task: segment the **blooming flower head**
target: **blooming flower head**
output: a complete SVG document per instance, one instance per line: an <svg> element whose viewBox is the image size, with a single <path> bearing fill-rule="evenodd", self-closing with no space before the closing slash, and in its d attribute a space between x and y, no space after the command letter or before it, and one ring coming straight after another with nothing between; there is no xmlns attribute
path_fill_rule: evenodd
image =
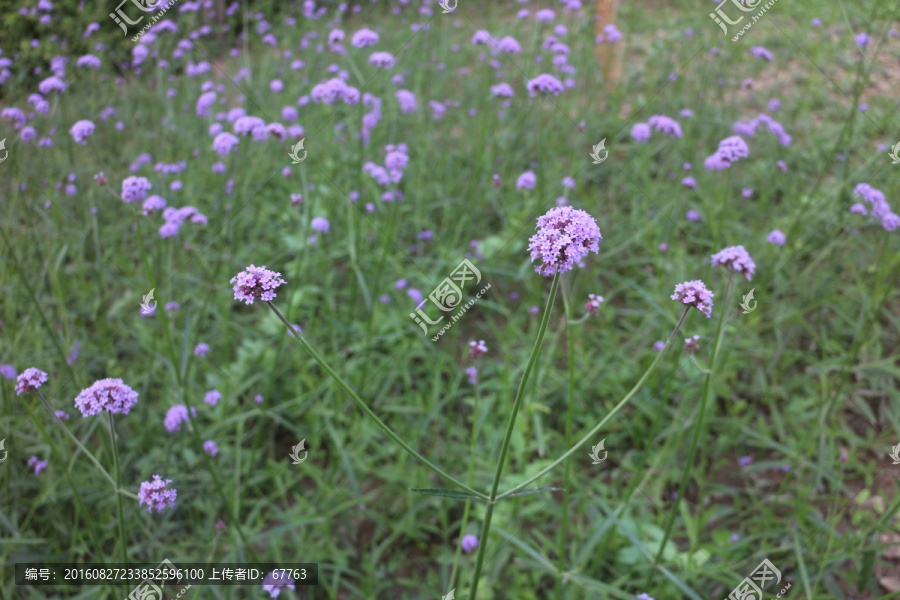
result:
<svg viewBox="0 0 900 600"><path fill-rule="evenodd" d="M470 348L468 354L470 358L478 359L486 353L488 349L483 339L478 341L470 341L469 344Z"/></svg>
<svg viewBox="0 0 900 600"><path fill-rule="evenodd" d="M0 375L9 380L14 380L18 377L18 373L14 366L9 364L0 365Z"/></svg>
<svg viewBox="0 0 900 600"><path fill-rule="evenodd" d="M559 80L550 74L545 73L539 75L535 78L528 81L526 86L530 96L535 97L538 93L547 94L558 95L564 91L564 86Z"/></svg>
<svg viewBox="0 0 900 600"><path fill-rule="evenodd" d="M75 405L81 412L84 417L93 416L105 410L111 413L126 414L136 405L138 397L137 393L120 379L114 378L105 378L97 381L79 393L75 400Z"/></svg>
<svg viewBox="0 0 900 600"><path fill-rule="evenodd" d="M33 367L25 369L18 377L15 388L16 394L19 395L36 391L48 380L48 374Z"/></svg>
<svg viewBox="0 0 900 600"><path fill-rule="evenodd" d="M328 231L330 227L330 224L328 220L322 217L314 217L311 222L311 227L316 231L324 233Z"/></svg>
<svg viewBox="0 0 900 600"><path fill-rule="evenodd" d="M395 63L395 59L393 55L387 52L380 51L374 53L369 57L369 61L373 66L388 69L393 67Z"/></svg>
<svg viewBox="0 0 900 600"><path fill-rule="evenodd" d="M204 397L204 402L214 407L222 397L221 393L217 390L214 389L207 392Z"/></svg>
<svg viewBox="0 0 900 600"><path fill-rule="evenodd" d="M651 138L651 127L646 123L637 123L631 128L630 135L633 140L639 143L646 143Z"/></svg>
<svg viewBox="0 0 900 600"><path fill-rule="evenodd" d="M693 307L710 318L713 305L713 299L714 294L708 290L704 283L700 280L696 280L677 284L671 299L679 302L687 306Z"/></svg>
<svg viewBox="0 0 900 600"><path fill-rule="evenodd" d="M699 348L699 343L700 335L695 335L685 339L684 350L686 352L689 354L694 354Z"/></svg>
<svg viewBox="0 0 900 600"><path fill-rule="evenodd" d="M205 343L201 343L196 345L193 352L196 356L205 357L209 350L209 346Z"/></svg>
<svg viewBox="0 0 900 600"><path fill-rule="evenodd" d="M215 441L211 440L208 440L203 443L203 448L206 453L213 457L217 455L218 451L218 447Z"/></svg>
<svg viewBox="0 0 900 600"><path fill-rule="evenodd" d="M523 189L534 189L536 182L536 175L531 171L529 170L522 173L518 178L516 184L516 188L520 190Z"/></svg>
<svg viewBox="0 0 900 600"><path fill-rule="evenodd" d="M697 222L701 220L701 216L699 212L695 210L691 209L686 212L686 219L693 222Z"/></svg>
<svg viewBox="0 0 900 600"><path fill-rule="evenodd" d="M223 132L218 134L217 134L213 141L213 150L221 156L225 156L231 152L239 143L239 138L232 134L227 132Z"/></svg>
<svg viewBox="0 0 900 600"><path fill-rule="evenodd" d="M269 593L271 598L276 598L280 595L281 591L288 589L293 590L295 589L294 580L282 572L279 577L279 571L276 570L267 575L262 584L263 590Z"/></svg>
<svg viewBox="0 0 900 600"><path fill-rule="evenodd" d="M478 372L476 367L472 366L465 369L465 372L468 379L468 383L471 385L476 385L477 381Z"/></svg>
<svg viewBox="0 0 900 600"><path fill-rule="evenodd" d="M469 554L475 550L479 545L479 541L476 536L471 534L467 534L462 538L461 543L462 548L465 553Z"/></svg>
<svg viewBox="0 0 900 600"><path fill-rule="evenodd" d="M182 423L189 421L187 407L181 403L173 406L168 410L164 419L164 426L170 433L174 433L180 430ZM196 409L192 407L191 412L192 417L196 417Z"/></svg>
<svg viewBox="0 0 900 600"><path fill-rule="evenodd" d="M602 236L596 221L587 212L567 206L552 209L537 219L537 233L532 236L529 243L532 262L540 259L541 263L535 266L535 271L546 277L571 270L575 264L580 262L590 252L598 253Z"/></svg>
<svg viewBox="0 0 900 600"><path fill-rule="evenodd" d="M738 461L740 466L748 466L753 463L753 458L750 456L742 456L744 457L740 457L739 461Z"/></svg>
<svg viewBox="0 0 900 600"><path fill-rule="evenodd" d="M272 301L276 296L274 290L286 283L279 273L269 270L265 266L259 267L251 265L237 275L229 281L233 286L235 300L241 300L250 306L255 300Z"/></svg>
<svg viewBox="0 0 900 600"><path fill-rule="evenodd" d="M37 456L32 456L27 462L27 466L34 468L34 472L35 476L39 475L48 466L48 462L44 460L40 460Z"/></svg>
<svg viewBox="0 0 900 600"><path fill-rule="evenodd" d="M648 125L654 129L672 137L681 138L683 134L679 123L676 121L664 115L652 115L648 121Z"/></svg>
<svg viewBox="0 0 900 600"><path fill-rule="evenodd" d="M711 259L712 266L723 266L730 270L744 275L749 282L755 270L755 263L742 245L725 248L712 256Z"/></svg>
<svg viewBox="0 0 900 600"><path fill-rule="evenodd" d="M148 190L152 188L152 184L144 177L131 176L123 180L121 197L124 202L129 203L143 200L146 196Z"/></svg>
<svg viewBox="0 0 900 600"><path fill-rule="evenodd" d="M786 241L786 237L784 233L777 229L772 231L768 234L766 238L768 242L779 246L783 246Z"/></svg>
<svg viewBox="0 0 900 600"><path fill-rule="evenodd" d="M82 145L86 145L86 140L93 132L95 128L94 123L88 120L79 120L71 127L70 132L75 142Z"/></svg>
<svg viewBox="0 0 900 600"><path fill-rule="evenodd" d="M589 301L585 304L585 308L589 314L596 316L598 313L602 303L604 302L604 298L601 296L593 294L588 295Z"/></svg>
<svg viewBox="0 0 900 600"><path fill-rule="evenodd" d="M773 55L769 50L762 46L755 46L750 49L751 54L755 56L763 59L770 62L773 60Z"/></svg>
<svg viewBox="0 0 900 600"><path fill-rule="evenodd" d="M721 141L717 150L714 154L705 159L704 165L707 170L723 170L729 168L731 164L742 158L749 156L749 149L743 139L739 136L732 136Z"/></svg>
<svg viewBox="0 0 900 600"><path fill-rule="evenodd" d="M354 33L351 40L352 45L357 48L361 48L378 43L379 39L378 34L366 28L364 28Z"/></svg>
<svg viewBox="0 0 900 600"><path fill-rule="evenodd" d="M661 341L656 341L653 345L653 349L657 351L662 351L665 347L665 342Z"/></svg>
<svg viewBox="0 0 900 600"><path fill-rule="evenodd" d="M166 508L172 508L175 503L177 492L174 488L168 487L173 481L169 479L164 480L158 475L153 475L153 481L146 481L141 483L140 490L138 495L139 501L139 506L146 504L148 505L147 512L151 512L154 508L158 513L163 511Z"/></svg>

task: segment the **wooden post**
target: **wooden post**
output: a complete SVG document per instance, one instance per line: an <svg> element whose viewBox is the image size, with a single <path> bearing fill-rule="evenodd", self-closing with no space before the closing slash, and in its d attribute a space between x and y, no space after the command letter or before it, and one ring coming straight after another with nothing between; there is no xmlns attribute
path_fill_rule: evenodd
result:
<svg viewBox="0 0 900 600"><path fill-rule="evenodd" d="M599 66L604 75L604 83L615 86L621 75L622 59L621 42L610 44L605 42L596 46L596 53ZM600 17L595 23L595 35L603 35L603 27L609 24L615 24L618 0L596 0L596 15Z"/></svg>

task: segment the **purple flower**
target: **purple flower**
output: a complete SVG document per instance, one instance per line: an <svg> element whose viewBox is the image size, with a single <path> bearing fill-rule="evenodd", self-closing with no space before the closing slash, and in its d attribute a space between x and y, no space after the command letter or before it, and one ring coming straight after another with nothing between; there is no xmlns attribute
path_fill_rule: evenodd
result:
<svg viewBox="0 0 900 600"><path fill-rule="evenodd" d="M740 457L738 462L740 466L745 467L749 465L753 462L753 458L750 456L742 456L744 457Z"/></svg>
<svg viewBox="0 0 900 600"><path fill-rule="evenodd" d="M15 391L18 396L24 393L36 392L48 379L48 374L33 367L29 367L18 376Z"/></svg>
<svg viewBox="0 0 900 600"><path fill-rule="evenodd" d="M695 210L691 209L686 212L686 219L693 222L697 222L701 220L701 215Z"/></svg>
<svg viewBox="0 0 900 600"><path fill-rule="evenodd" d="M549 9L542 9L535 12L535 17L536 21L541 22L547 22L555 20L555 15L553 11Z"/></svg>
<svg viewBox="0 0 900 600"><path fill-rule="evenodd" d="M723 249L711 257L711 264L714 266L724 266L729 270L744 275L749 282L755 271L755 263L742 245L729 247Z"/></svg>
<svg viewBox="0 0 900 600"><path fill-rule="evenodd" d="M512 98L515 94L513 89L508 83L502 82L496 85L491 86L490 90L491 94L495 97L508 98Z"/></svg>
<svg viewBox="0 0 900 600"><path fill-rule="evenodd" d="M170 433L174 433L180 431L182 423L189 422L187 407L183 404L176 404L168 410L164 419L164 426ZM192 407L191 410L191 415L196 418L196 408Z"/></svg>
<svg viewBox="0 0 900 600"><path fill-rule="evenodd" d="M172 311L176 311L180 308L177 302L168 302L170 303L166 303L164 309L168 312Z"/></svg>
<svg viewBox="0 0 900 600"><path fill-rule="evenodd" d="M900 216L894 213L889 213L883 216L881 222L883 228L888 231L894 231L900 228Z"/></svg>
<svg viewBox="0 0 900 600"><path fill-rule="evenodd" d="M645 123L637 123L631 128L630 135L637 143L646 143L651 138L651 129L649 125Z"/></svg>
<svg viewBox="0 0 900 600"><path fill-rule="evenodd" d="M773 60L773 56L771 52L764 47L760 46L755 46L750 49L751 54L755 56L763 59L770 62Z"/></svg>
<svg viewBox="0 0 900 600"><path fill-rule="evenodd" d="M615 43L622 39L623 35L619 29L617 28L615 24L606 24L603 29L605 36L606 42L611 43Z"/></svg>
<svg viewBox="0 0 900 600"><path fill-rule="evenodd" d="M864 216L868 214L866 208L863 204L859 203L854 203L850 208L851 213L859 214Z"/></svg>
<svg viewBox="0 0 900 600"><path fill-rule="evenodd" d="M822 25L822 21L818 18L813 18L811 21L811 26L815 27L819 27Z"/></svg>
<svg viewBox="0 0 900 600"><path fill-rule="evenodd" d="M599 241L603 238L594 218L584 211L565 206L552 209L537 219L537 233L530 238L529 249L533 264L537 259L542 262L534 267L536 272L546 277L571 270L576 263L580 263L589 252L599 253Z"/></svg>
<svg viewBox="0 0 900 600"><path fill-rule="evenodd" d="M254 400L257 404L261 404L264 400L264 398L262 395L258 394L254 396Z"/></svg>
<svg viewBox="0 0 900 600"><path fill-rule="evenodd" d="M865 33L858 33L855 38L857 44L860 49L865 49L869 45L870 41L870 36Z"/></svg>
<svg viewBox="0 0 900 600"><path fill-rule="evenodd" d="M279 273L268 270L265 266L257 267L252 264L229 281L233 285L234 299L243 301L250 306L255 300L270 301L276 297L274 290L286 283Z"/></svg>
<svg viewBox="0 0 900 600"><path fill-rule="evenodd" d="M314 217L311 222L311 227L316 231L323 233L329 231L330 224L328 220L322 217Z"/></svg>
<svg viewBox="0 0 900 600"><path fill-rule="evenodd" d="M95 128L94 123L88 120L79 120L73 125L69 131L76 143L83 145L86 145L86 140L93 132Z"/></svg>
<svg viewBox="0 0 900 600"><path fill-rule="evenodd" d="M410 287L406 292L407 296L412 299L416 306L422 303L424 297L421 291L415 288Z"/></svg>
<svg viewBox="0 0 900 600"><path fill-rule="evenodd" d="M48 466L48 462L40 459L36 456L32 456L27 462L27 466L34 468L34 475L36 476L40 474Z"/></svg>
<svg viewBox="0 0 900 600"><path fill-rule="evenodd" d="M193 351L195 356L205 357L210 349L206 343L201 343L196 345Z"/></svg>
<svg viewBox="0 0 900 600"><path fill-rule="evenodd" d="M70 419L70 415L66 412L62 410L58 410L54 412L55 416L61 420L68 420Z"/></svg>
<svg viewBox="0 0 900 600"><path fill-rule="evenodd" d="M289 589L291 590L295 590L294 580L290 577L286 577L284 572L281 572L279 577L279 571L274 571L265 576L262 586L264 591L269 593L271 598L277 598L283 590Z"/></svg>
<svg viewBox="0 0 900 600"><path fill-rule="evenodd" d="M137 402L138 394L120 379L116 378L106 378L94 382L91 386L81 391L75 399L75 405L81 412L84 417L93 416L105 410L111 413L127 415Z"/></svg>
<svg viewBox="0 0 900 600"><path fill-rule="evenodd" d="M15 380L18 374L17 370L12 365L8 364L0 365L0 374L4 377L9 380Z"/></svg>
<svg viewBox="0 0 900 600"><path fill-rule="evenodd" d="M740 540L740 536L736 533L734 533L729 537L729 541L733 543L737 542Z"/></svg>
<svg viewBox="0 0 900 600"><path fill-rule="evenodd" d="M533 189L536 184L536 175L531 171L529 170L524 172L517 178L516 187L518 190L525 189Z"/></svg>
<svg viewBox="0 0 900 600"><path fill-rule="evenodd" d="M221 393L218 390L214 389L207 392L204 397L204 402L211 406L215 406L222 397Z"/></svg>
<svg viewBox="0 0 900 600"><path fill-rule="evenodd" d="M482 45L490 43L491 37L489 33L485 30L477 30L473 36L471 40L473 45Z"/></svg>
<svg viewBox="0 0 900 600"><path fill-rule="evenodd" d="M653 345L653 349L657 351L661 351L663 350L665 346L665 342L661 341L656 341Z"/></svg>
<svg viewBox="0 0 900 600"><path fill-rule="evenodd" d="M601 296L593 294L588 295L589 301L585 304L585 308L589 314L596 316L598 313L602 303L604 302L604 298Z"/></svg>
<svg viewBox="0 0 900 600"><path fill-rule="evenodd" d="M220 133L214 138L212 146L214 151L221 156L225 156L231 152L239 143L239 138L232 134L227 132Z"/></svg>
<svg viewBox="0 0 900 600"><path fill-rule="evenodd" d="M772 231L768 234L766 238L768 242L779 246L783 246L786 241L786 237L784 233L777 229Z"/></svg>
<svg viewBox="0 0 900 600"><path fill-rule="evenodd" d="M469 358L479 359L486 353L488 349L483 339L478 341L470 341L469 344L470 348L468 354Z"/></svg>
<svg viewBox="0 0 900 600"><path fill-rule="evenodd" d="M690 189L695 189L697 185L696 179L690 176L686 176L688 177L683 178L681 182L684 186Z"/></svg>
<svg viewBox="0 0 900 600"><path fill-rule="evenodd" d="M465 373L468 379L468 384L475 385L477 382L477 377L478 375L477 368L473 366L474 367L469 367L465 369Z"/></svg>
<svg viewBox="0 0 900 600"><path fill-rule="evenodd" d="M208 440L203 443L203 448L206 453L213 457L217 455L219 450L217 445L215 441L211 440Z"/></svg>
<svg viewBox="0 0 900 600"><path fill-rule="evenodd" d="M476 536L471 534L466 534L462 539L461 544L462 548L465 553L469 554L475 550L479 545L479 541Z"/></svg>
<svg viewBox="0 0 900 600"><path fill-rule="evenodd" d="M407 90L402 89L395 92L395 96L400 106L401 114L407 114L415 111L417 106L415 94Z"/></svg>
<svg viewBox="0 0 900 600"><path fill-rule="evenodd" d="M358 49L378 43L379 39L378 34L366 28L363 28L352 35L351 44Z"/></svg>
<svg viewBox="0 0 900 600"><path fill-rule="evenodd" d="M521 45L512 36L506 36L497 41L497 47L501 52L511 54L518 54L521 50Z"/></svg>
<svg viewBox="0 0 900 600"><path fill-rule="evenodd" d="M149 215L151 212L163 210L167 207L167 203L165 199L157 195L152 195L145 199L142 205L142 211L144 215Z"/></svg>
<svg viewBox="0 0 900 600"><path fill-rule="evenodd" d="M700 280L678 283L671 298L687 306L695 308L710 318L713 305L713 299L714 294L708 290L704 283Z"/></svg>
<svg viewBox="0 0 900 600"><path fill-rule="evenodd" d="M360 94L358 89L348 85L342 80L337 78L333 78L317 85L312 88L310 95L314 103L322 103L329 105L341 101L349 105L355 105L359 102Z"/></svg>
<svg viewBox="0 0 900 600"><path fill-rule="evenodd" d="M252 116L238 116L233 122L234 132L239 135L244 135L252 134L253 130L265 126L265 121L260 118Z"/></svg>
<svg viewBox="0 0 900 600"><path fill-rule="evenodd" d="M675 138L681 138L683 134L679 123L669 117L662 115L652 115L648 121L648 125L654 129Z"/></svg>
<svg viewBox="0 0 900 600"><path fill-rule="evenodd" d="M564 91L564 86L558 79L551 75L546 73L538 75L536 78L528 80L526 87L531 97L535 97L538 93L558 95Z"/></svg>
<svg viewBox="0 0 900 600"><path fill-rule="evenodd" d="M151 512L155 508L158 513L163 511L166 508L171 508L174 506L177 494L177 490L167 487L173 481L169 479L164 480L158 475L153 475L153 482L147 481L141 483L138 496L139 500L139 506L146 504L148 505L147 512Z"/></svg>
<svg viewBox="0 0 900 600"><path fill-rule="evenodd" d="M393 67L395 63L395 60L393 55L387 52L380 51L374 53L369 57L369 61L373 66L381 68L389 69Z"/></svg>
<svg viewBox="0 0 900 600"><path fill-rule="evenodd" d="M121 197L124 202L129 203L144 200L148 191L152 186L148 180L144 177L130 176L123 181Z"/></svg>
<svg viewBox="0 0 900 600"><path fill-rule="evenodd" d="M705 159L704 165L707 170L723 170L729 168L735 162L740 159L749 156L749 150L743 139L739 136L731 136L721 141L716 152Z"/></svg>
<svg viewBox="0 0 900 600"><path fill-rule="evenodd" d="M52 92L56 91L59 92L63 92L66 86L64 82L59 78L55 76L52 76L45 79L39 83L38 88L39 91L42 95L47 96Z"/></svg>
<svg viewBox="0 0 900 600"><path fill-rule="evenodd" d="M700 335L695 335L685 339L684 350L686 352L689 354L694 354L699 348L699 343Z"/></svg>

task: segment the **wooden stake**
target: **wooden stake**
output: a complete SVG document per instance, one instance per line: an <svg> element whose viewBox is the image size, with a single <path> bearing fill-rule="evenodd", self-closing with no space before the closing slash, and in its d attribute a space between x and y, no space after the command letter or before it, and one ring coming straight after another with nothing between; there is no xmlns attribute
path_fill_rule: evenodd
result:
<svg viewBox="0 0 900 600"><path fill-rule="evenodd" d="M604 83L615 86L620 78L622 65L622 52L619 47L620 43L611 44L605 42L596 45L596 53L598 64L604 75ZM595 23L595 35L603 35L603 27L609 24L615 24L618 0L596 0L596 13L600 18Z"/></svg>

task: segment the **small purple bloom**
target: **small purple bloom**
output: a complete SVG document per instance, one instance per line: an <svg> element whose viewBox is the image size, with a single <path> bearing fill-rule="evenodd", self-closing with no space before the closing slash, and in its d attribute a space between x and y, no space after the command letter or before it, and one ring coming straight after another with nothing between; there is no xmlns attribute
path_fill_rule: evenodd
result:
<svg viewBox="0 0 900 600"><path fill-rule="evenodd" d="M22 372L18 377L16 381L15 391L18 396L24 393L29 393L37 391L48 379L48 374L33 367L29 367ZM5 375L9 375L8 371Z"/></svg>
<svg viewBox="0 0 900 600"><path fill-rule="evenodd" d="M476 536L471 534L466 534L462 539L461 544L462 548L465 553L469 554L475 550L479 545L479 541Z"/></svg>
<svg viewBox="0 0 900 600"><path fill-rule="evenodd" d="M779 246L783 246L786 241L786 237L784 233L777 229L772 231L768 234L766 238L768 242Z"/></svg>
<svg viewBox="0 0 900 600"><path fill-rule="evenodd" d="M704 283L700 280L695 280L677 284L671 299L679 302L687 306L693 307L710 318L713 305L713 299L714 294L708 290Z"/></svg>
<svg viewBox="0 0 900 600"><path fill-rule="evenodd" d="M279 273L269 270L265 266L257 267L252 264L232 278L230 282L233 286L235 300L243 301L250 306L255 300L270 301L276 297L274 290L286 283Z"/></svg>
<svg viewBox="0 0 900 600"><path fill-rule="evenodd" d="M158 513L163 511L166 508L171 508L174 506L177 494L177 490L167 487L173 481L169 479L164 480L158 475L154 475L152 482L148 481L142 482L138 496L139 500L139 506L146 504L148 505L147 512L151 512L155 508Z"/></svg>
<svg viewBox="0 0 900 600"><path fill-rule="evenodd" d="M569 271L590 252L598 253L602 235L594 218L585 211L565 206L552 209L537 219L537 232L529 240L529 249L533 264L537 259L542 262L534 267L536 272L546 277Z"/></svg>
<svg viewBox="0 0 900 600"><path fill-rule="evenodd" d="M215 441L211 440L208 440L203 443L203 448L206 453L213 457L217 455L219 450L217 445Z"/></svg>

